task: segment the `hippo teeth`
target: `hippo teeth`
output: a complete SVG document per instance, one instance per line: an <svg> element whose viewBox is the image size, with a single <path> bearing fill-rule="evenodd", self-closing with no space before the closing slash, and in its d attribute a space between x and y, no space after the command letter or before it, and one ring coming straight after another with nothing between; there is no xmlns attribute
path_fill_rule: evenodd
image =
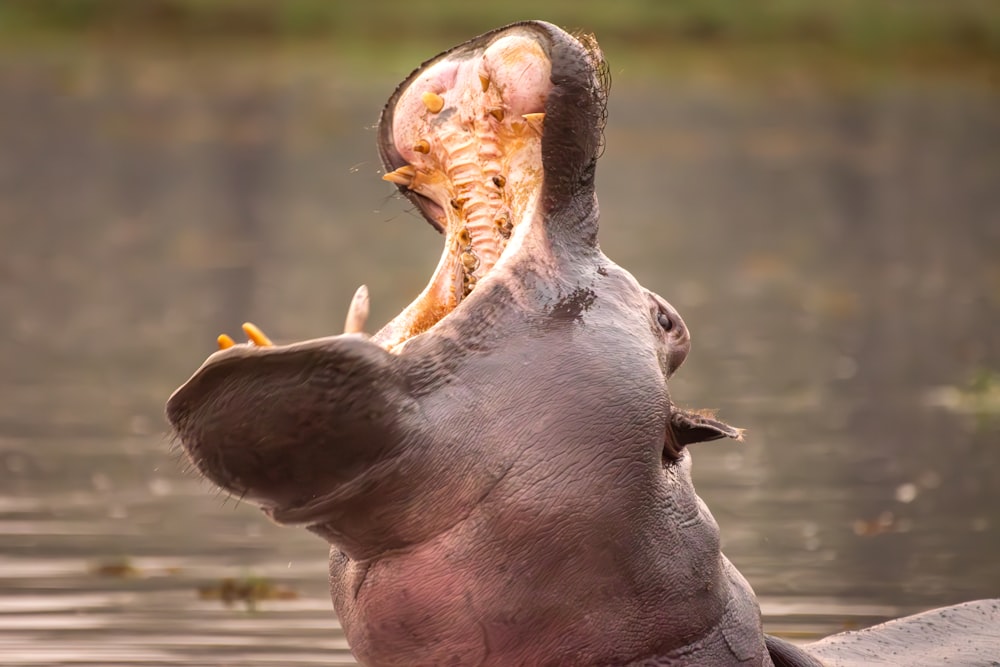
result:
<svg viewBox="0 0 1000 667"><path fill-rule="evenodd" d="M399 186L414 199L425 216L446 234L443 254L426 289L373 339L391 351L431 327L455 309L483 283L538 202L543 176L541 144L546 98L551 87L551 62L536 37L515 30L498 34L492 41L445 55L426 66L401 87L383 114L383 122L392 124L382 133L383 153L396 162L382 178Z"/></svg>
<svg viewBox="0 0 1000 667"><path fill-rule="evenodd" d="M345 321L344 332L348 334L354 334L363 333L368 318L370 307L369 293L366 285L361 285L356 291L351 301Z"/></svg>
<svg viewBox="0 0 1000 667"><path fill-rule="evenodd" d="M382 180L409 187L413 181L417 171L410 165L406 165L384 175Z"/></svg>
<svg viewBox="0 0 1000 667"><path fill-rule="evenodd" d="M349 306L345 322L344 333L349 334L362 334L369 314L369 293L366 285L361 285L356 291ZM268 347L274 345L271 339L258 327L254 323L246 322L241 326L248 339L248 345L260 347ZM235 340L227 334L223 333L216 338L219 350L226 350L236 345Z"/></svg>
<svg viewBox="0 0 1000 667"><path fill-rule="evenodd" d="M242 325L242 329L248 340L248 344L252 346L264 347L273 346L271 339L258 327L254 323L247 322ZM235 340L227 334L223 333L218 336L216 340L219 350L226 350L236 345Z"/></svg>

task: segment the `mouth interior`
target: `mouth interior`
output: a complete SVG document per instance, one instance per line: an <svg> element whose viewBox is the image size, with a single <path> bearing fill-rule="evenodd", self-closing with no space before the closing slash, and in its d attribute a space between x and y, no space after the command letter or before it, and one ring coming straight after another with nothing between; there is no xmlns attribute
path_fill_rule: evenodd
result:
<svg viewBox="0 0 1000 667"><path fill-rule="evenodd" d="M515 33L502 35L485 46L445 56L414 76L387 112L392 125L383 154L395 169L382 177L404 189L426 218L446 236L442 256L428 285L419 296L373 338L390 351L399 350L407 340L431 328L473 294L498 263L508 246L526 231L541 192L543 173L541 143L546 99L550 88L551 62L541 45L533 38Z"/></svg>

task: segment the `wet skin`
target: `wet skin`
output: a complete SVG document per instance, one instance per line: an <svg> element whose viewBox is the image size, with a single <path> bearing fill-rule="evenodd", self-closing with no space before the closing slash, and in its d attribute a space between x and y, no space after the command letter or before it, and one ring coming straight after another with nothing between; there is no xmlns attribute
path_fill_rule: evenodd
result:
<svg viewBox="0 0 1000 667"><path fill-rule="evenodd" d="M602 254L597 243L598 206L593 186L606 102L603 59L593 40L574 37L547 23L529 22L488 33L427 62L396 90L380 121L379 147L390 179L446 238L442 259L429 285L412 304L372 337L361 334L368 297L360 292L348 316L348 334L277 346L250 329L251 345L234 345L230 339L170 399L166 412L186 453L204 475L224 489L258 504L277 522L304 526L329 542L332 599L353 651L363 665L478 665L771 664L816 665L805 652L764 637L754 592L719 550L719 528L691 485L688 444L741 434L713 417L681 410L671 401L666 382L687 356L691 340L679 313Z"/></svg>

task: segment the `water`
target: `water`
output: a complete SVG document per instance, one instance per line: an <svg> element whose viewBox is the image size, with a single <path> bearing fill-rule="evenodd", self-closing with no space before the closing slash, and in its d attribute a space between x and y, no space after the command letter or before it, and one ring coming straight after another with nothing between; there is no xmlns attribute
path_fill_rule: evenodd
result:
<svg viewBox="0 0 1000 667"><path fill-rule="evenodd" d="M322 58L147 52L137 54L5 54L0 76L0 486L0 662L7 665L261 665L352 664L326 593L326 545L304 531L273 526L254 508L223 497L192 475L165 433L162 403L212 349L215 335L253 319L278 340L311 337L339 331L350 295L362 281L372 288L373 322L384 322L410 300L436 264L441 240L379 181L372 128L379 108L406 68L362 78ZM688 407L717 407L725 420L748 429L746 444L714 443L695 446L695 483L721 525L725 552L756 588L770 630L798 641L943 604L1000 594L1000 422L996 397L1000 367L1000 94L943 82L910 82L840 94L819 86L734 86L691 79L644 81L625 74L616 79L599 182L605 251L678 307L693 332L693 353L671 386L675 399ZM255 611L199 597L197 589L251 574L295 590L298 598L260 602Z"/></svg>

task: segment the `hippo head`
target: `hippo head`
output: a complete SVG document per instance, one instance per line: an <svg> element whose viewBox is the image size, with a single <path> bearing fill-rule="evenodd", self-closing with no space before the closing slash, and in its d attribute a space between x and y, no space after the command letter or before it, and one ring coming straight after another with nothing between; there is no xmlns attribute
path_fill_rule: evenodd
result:
<svg viewBox="0 0 1000 667"><path fill-rule="evenodd" d="M740 433L707 415L681 410L671 400L665 383L689 353L690 335L676 310L603 255L597 243L596 163L601 149L608 87L603 57L594 39L572 36L549 24L528 21L485 34L426 62L395 90L380 119L379 147L389 179L445 237L444 252L429 284L409 306L373 336L351 333L280 346L236 344L213 355L168 401L167 416L197 470L226 490L258 504L277 522L304 525L331 544L331 591L354 654L365 664L616 664L655 659L707 662L764 656L757 609L746 584L719 552L717 525L692 488L685 445ZM360 306L351 310L349 330L360 329Z"/></svg>

